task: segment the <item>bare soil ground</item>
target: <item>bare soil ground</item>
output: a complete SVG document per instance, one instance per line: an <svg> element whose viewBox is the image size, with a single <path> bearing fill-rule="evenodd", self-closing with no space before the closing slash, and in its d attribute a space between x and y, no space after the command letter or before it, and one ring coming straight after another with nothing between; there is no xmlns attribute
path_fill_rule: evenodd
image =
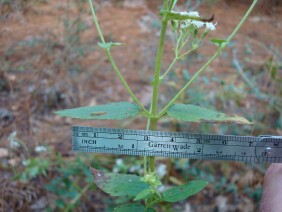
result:
<svg viewBox="0 0 282 212"><path fill-rule="evenodd" d="M53 114L56 110L80 106L104 104L110 102L131 101L115 75L102 49L97 48L98 38L87 3L65 1L48 1L41 3L30 3L19 11L12 7L1 6L0 26L0 204L0 210L7 211L41 210L56 205L56 196L43 187L56 177L57 172L50 169L44 177L40 176L26 183L11 179L24 170L22 162L26 157L23 149L11 150L9 137L13 132L17 133L16 137L28 148L30 157L47 158L34 152L34 147L41 145L48 145L54 153L60 153L65 161L74 161L75 155L71 151L71 138L70 127L77 124L101 127L115 127L145 129L146 121L140 118L123 122L109 121L84 121L61 118ZM207 105L228 113L239 113L254 121L255 125L247 127L232 125L223 128L217 125L210 126L195 124L181 124L170 121L160 123L159 130L177 130L193 132L234 133L245 135L274 134L282 135L282 120L281 107L273 98L281 99L282 94L281 81L274 82L270 66L276 68L276 78L282 77L281 52L282 9L279 5L272 8L258 7L248 19L228 49L214 62L201 79L192 86L191 92L186 95L185 102ZM126 46L113 49L113 55L121 71L137 96L145 106L150 104L151 83L160 24L157 12L162 1L102 1L95 4L101 26L107 40L126 43ZM203 161L199 162L191 161L198 169L207 171L216 178L216 182L221 182L217 191L213 185L193 198L174 206L175 211L257 211L265 167L237 163ZM209 38L214 37L225 38L230 34L249 6L247 1L208 1L196 7L204 17L209 17L214 13L217 30L210 33ZM174 74L165 82L161 89L163 93L160 97L160 105L164 105L183 83L183 70L188 70L191 75L212 55L216 48L209 43L207 38L207 43L188 58L179 63ZM99 190L89 190L74 211L106 211L107 202L101 198L109 198ZM253 80L259 89L259 93L268 97L260 97L248 86L234 68L234 59L240 62L248 77ZM172 60L172 33L168 32L164 58L164 70ZM172 176L185 180L185 170L171 168L169 171ZM107 156L98 156L109 169L114 162L107 163ZM237 187L236 192L227 186L233 182ZM40 200L44 202L42 208L35 209L35 203L40 204ZM171 164L166 160L161 160L157 163ZM179 9L184 8L184 3L180 1ZM246 191L246 187L250 188L253 193ZM233 50L237 51L235 59ZM6 206L14 209L6 210ZM172 82L178 77L177 83Z"/></svg>

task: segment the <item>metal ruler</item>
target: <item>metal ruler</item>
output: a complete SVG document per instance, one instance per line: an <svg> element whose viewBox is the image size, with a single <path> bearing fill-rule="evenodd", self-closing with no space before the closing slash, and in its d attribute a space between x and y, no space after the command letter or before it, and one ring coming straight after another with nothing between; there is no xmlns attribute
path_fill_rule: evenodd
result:
<svg viewBox="0 0 282 212"><path fill-rule="evenodd" d="M254 163L282 163L282 136L261 136L257 137L249 136L220 135L204 134L195 134L179 132L166 132L158 131L136 130L124 129L98 128L82 126L72 126L72 147L73 151L84 152L91 152L126 155L149 156L165 157L218 160L240 161Z"/></svg>

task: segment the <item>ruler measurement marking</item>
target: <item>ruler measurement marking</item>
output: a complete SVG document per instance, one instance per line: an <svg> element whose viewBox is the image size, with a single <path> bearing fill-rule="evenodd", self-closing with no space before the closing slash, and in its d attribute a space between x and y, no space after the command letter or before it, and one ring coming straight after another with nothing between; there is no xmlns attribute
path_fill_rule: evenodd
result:
<svg viewBox="0 0 282 212"><path fill-rule="evenodd" d="M72 149L75 151L81 151L107 153L117 154L136 155L158 156L163 157L192 158L203 159L226 160L230 160L250 162L282 162L282 147L279 142L282 142L282 137L276 136L273 137L269 136L261 138L252 136L217 135L203 134L196 134L172 132L151 131L141 130L135 130L100 128L85 127L73 126L73 145Z"/></svg>
<svg viewBox="0 0 282 212"><path fill-rule="evenodd" d="M197 143L200 144L203 146L209 146L207 145L214 146L221 146L225 144L208 143ZM113 141L111 140L116 139L118 138L104 137L93 137L97 139L95 140L101 139L105 140L109 140ZM184 142L172 142L170 143L181 144L187 144L185 143L192 144L198 144L194 142L189 142L190 138L189 140L186 141L188 142L182 141ZM232 144L228 144L228 146L243 147L250 147L252 146L248 146L248 145L245 141L245 145L238 145ZM128 141L143 141L145 140L134 139L130 138L132 139L126 139L124 138L119 140ZM155 140L154 143L166 143L170 141L159 141ZM276 147L276 149L282 149L282 147ZM75 136L78 137L87 137L85 136ZM256 147L263 147L265 146L261 146L259 145ZM236 142L238 141L233 141ZM91 136L90 138L92 138ZM213 139L212 141L214 141Z"/></svg>
<svg viewBox="0 0 282 212"><path fill-rule="evenodd" d="M158 153L175 154L182 154L186 152L181 152L175 151L177 152L166 151L162 150L162 149L158 151L154 149L152 150L138 150L134 149L110 148L105 146L101 147L86 146L82 147L78 146L73 146L74 149L103 149L108 150L106 149L116 150L117 152L121 151L136 152L145 152L143 151ZM196 153L196 151L193 152L195 153L188 153L189 155L193 154L197 155L201 155L205 157L213 156L222 157L242 157L254 157L256 156L250 155L235 155L237 154L232 155L228 155L216 154L217 153L212 154ZM277 158L276 156L272 158ZM268 157L264 157L262 158L266 158ZM277 157L280 158L282 157Z"/></svg>

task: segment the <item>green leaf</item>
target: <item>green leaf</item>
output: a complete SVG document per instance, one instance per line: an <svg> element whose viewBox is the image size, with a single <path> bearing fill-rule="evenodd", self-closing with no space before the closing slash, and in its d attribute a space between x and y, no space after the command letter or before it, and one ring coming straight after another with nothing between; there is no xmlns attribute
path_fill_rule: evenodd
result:
<svg viewBox="0 0 282 212"><path fill-rule="evenodd" d="M219 46L223 45L221 44L227 45L228 43L226 40L222 39L212 38L210 41L216 45Z"/></svg>
<svg viewBox="0 0 282 212"><path fill-rule="evenodd" d="M155 212L157 211L153 208L147 208L143 205L139 204L123 204L125 205L121 205L115 208L113 212Z"/></svg>
<svg viewBox="0 0 282 212"><path fill-rule="evenodd" d="M167 112L168 115L175 118L179 120L191 122L231 122L241 124L253 124L244 118L236 115L230 115L212 110L204 108L199 106L187 104L175 104L170 107Z"/></svg>
<svg viewBox="0 0 282 212"><path fill-rule="evenodd" d="M57 199L55 202L56 206L57 206L62 209L66 206L65 205L64 200L60 199Z"/></svg>
<svg viewBox="0 0 282 212"><path fill-rule="evenodd" d="M142 181L140 181L140 177L135 175L121 174L112 173L108 173L98 170L94 168L90 167L91 172L94 176L94 182L100 189L109 194L113 196L125 196L134 197L138 194L145 189L149 188L148 184Z"/></svg>
<svg viewBox="0 0 282 212"><path fill-rule="evenodd" d="M172 20L171 21L171 25L173 30L176 31L178 30L178 21Z"/></svg>
<svg viewBox="0 0 282 212"><path fill-rule="evenodd" d="M183 200L201 191L208 183L207 181L202 180L198 180L196 181L191 181L183 185L177 186L167 190L161 194L164 196L162 200L166 202L175 202Z"/></svg>
<svg viewBox="0 0 282 212"><path fill-rule="evenodd" d="M85 107L81 107L72 109L68 109L60 111L54 112L58 115L66 117L77 118L81 119L108 120L119 120L135 116L140 112L140 108L135 104L127 102L117 102L115 103L111 103L104 105L91 106Z"/></svg>
<svg viewBox="0 0 282 212"><path fill-rule="evenodd" d="M146 208L146 212L155 212L157 211L153 208Z"/></svg>
<svg viewBox="0 0 282 212"><path fill-rule="evenodd" d="M140 204L123 204L125 205L121 205L115 208L114 207L114 212L142 212L146 211L145 208L145 206Z"/></svg>
<svg viewBox="0 0 282 212"><path fill-rule="evenodd" d="M144 199L150 195L152 194L151 191L151 189L149 188L147 188L138 193L134 199L134 201L136 201Z"/></svg>
<svg viewBox="0 0 282 212"><path fill-rule="evenodd" d="M104 49L106 49L110 48L114 46L121 46L126 44L115 42L108 42L104 43L98 42L98 46Z"/></svg>

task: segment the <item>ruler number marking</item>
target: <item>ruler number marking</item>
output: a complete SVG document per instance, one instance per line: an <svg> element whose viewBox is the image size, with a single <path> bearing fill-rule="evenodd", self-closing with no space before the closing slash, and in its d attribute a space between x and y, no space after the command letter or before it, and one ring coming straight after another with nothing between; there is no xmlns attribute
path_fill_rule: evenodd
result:
<svg viewBox="0 0 282 212"><path fill-rule="evenodd" d="M279 147L279 142L278 141L274 141L273 145L275 146L273 147Z"/></svg>
<svg viewBox="0 0 282 212"><path fill-rule="evenodd" d="M228 141L227 140L223 140L222 143L223 145L227 145L228 143Z"/></svg>
<svg viewBox="0 0 282 212"><path fill-rule="evenodd" d="M270 162L282 162L281 147L280 143L282 143L280 137L276 140L276 138L263 140L258 137L247 136L243 137L237 136L211 135L208 134L168 133L132 130L84 127L73 127L72 133L73 139L73 150L77 151L96 152L118 154L139 155L185 158L205 159L224 160L230 160L261 163ZM262 149L264 147L266 147L278 150L272 152ZM100 142L105 140L104 147L100 146Z"/></svg>
<svg viewBox="0 0 282 212"><path fill-rule="evenodd" d="M145 135L144 137L144 141L149 141L150 140L148 135Z"/></svg>
<svg viewBox="0 0 282 212"><path fill-rule="evenodd" d="M97 133L95 132L92 134L91 132L90 134L86 132L73 131L73 136L78 137L95 137L93 138L97 137Z"/></svg>
<svg viewBox="0 0 282 212"><path fill-rule="evenodd" d="M88 133L84 132L80 134L82 135L80 136L84 137L88 137Z"/></svg>
<svg viewBox="0 0 282 212"><path fill-rule="evenodd" d="M210 144L211 143L209 139L207 138L200 138L196 137L195 140L196 138L196 144L204 144L202 145L206 144Z"/></svg>
<svg viewBox="0 0 282 212"><path fill-rule="evenodd" d="M268 157L268 152L267 151L263 151L261 154L261 155L263 158Z"/></svg>

